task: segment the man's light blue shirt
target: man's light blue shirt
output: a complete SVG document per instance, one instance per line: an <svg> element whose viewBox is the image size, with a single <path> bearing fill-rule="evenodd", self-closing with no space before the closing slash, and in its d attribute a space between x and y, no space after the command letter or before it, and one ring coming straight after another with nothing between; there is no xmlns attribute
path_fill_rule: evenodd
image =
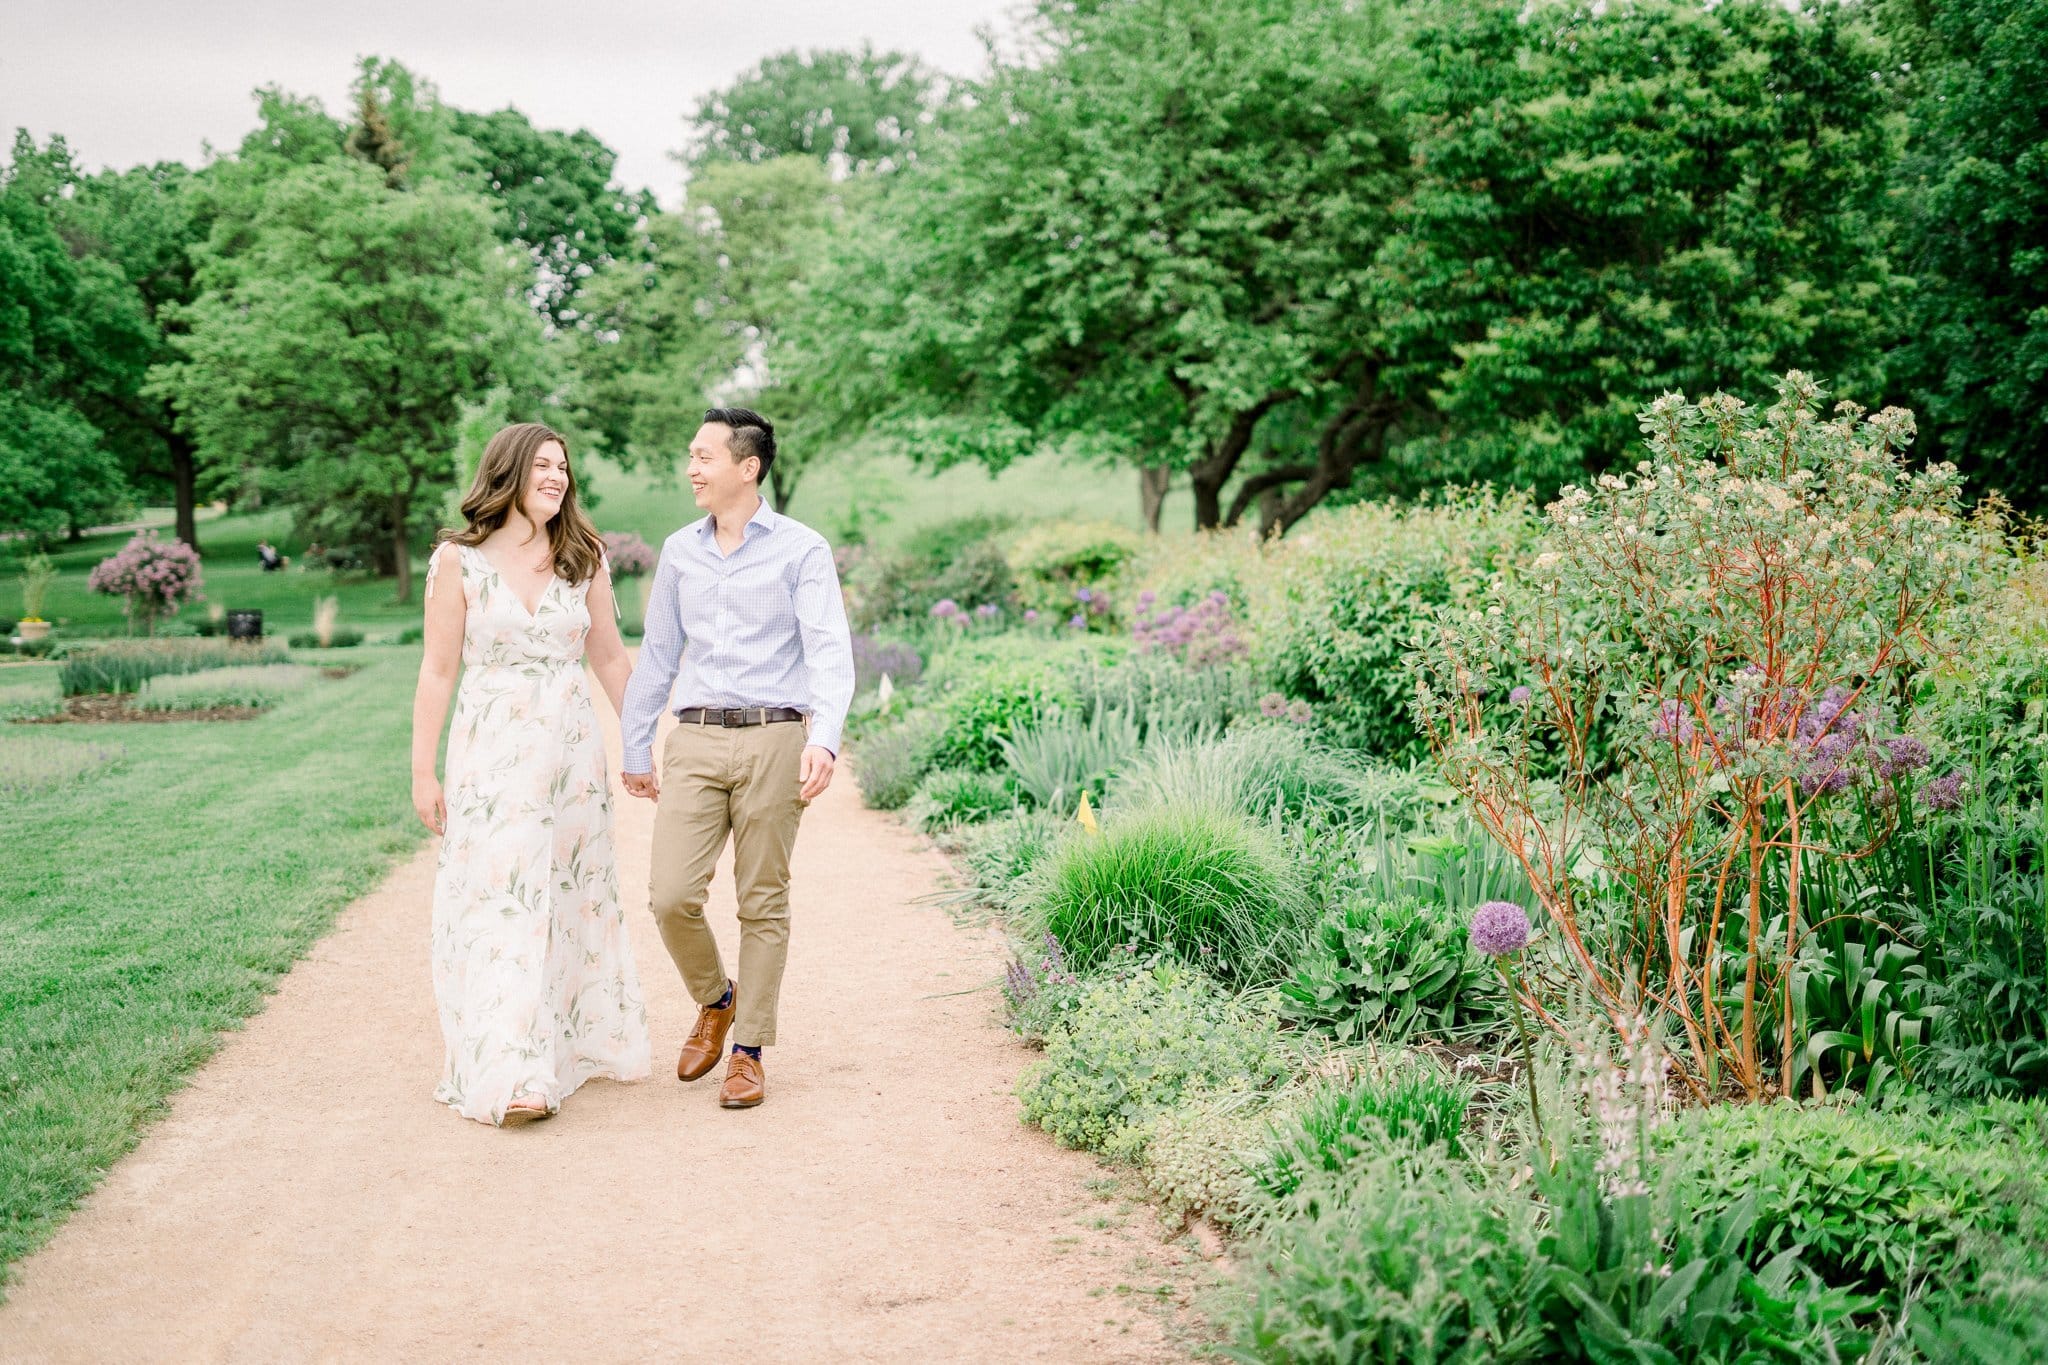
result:
<svg viewBox="0 0 2048 1365"><path fill-rule="evenodd" d="M838 753L855 683L851 644L837 572L828 542L815 531L773 511L764 500L745 526L741 544L728 555L717 544L715 519L709 516L672 534L663 547L648 601L641 651L625 694L622 772L653 772L652 743L661 713L668 706L719 708L792 707L811 716L808 742Z"/></svg>

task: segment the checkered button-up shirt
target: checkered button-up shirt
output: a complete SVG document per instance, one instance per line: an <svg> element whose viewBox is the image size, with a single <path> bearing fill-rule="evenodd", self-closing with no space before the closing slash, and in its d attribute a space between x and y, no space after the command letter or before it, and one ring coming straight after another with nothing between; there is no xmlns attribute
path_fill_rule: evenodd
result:
<svg viewBox="0 0 2048 1365"><path fill-rule="evenodd" d="M851 645L838 578L828 542L816 532L771 510L764 500L744 528L743 542L728 555L717 544L715 518L705 518L674 533L663 546L647 606L642 648L625 695L622 771L651 773L653 739L661 711L668 706L718 708L792 707L810 715L809 742L837 753L855 682Z"/></svg>

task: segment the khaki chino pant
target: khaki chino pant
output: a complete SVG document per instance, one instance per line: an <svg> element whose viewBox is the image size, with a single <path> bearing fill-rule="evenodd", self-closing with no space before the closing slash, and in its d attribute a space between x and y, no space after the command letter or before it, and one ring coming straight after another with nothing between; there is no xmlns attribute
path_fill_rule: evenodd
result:
<svg viewBox="0 0 2048 1365"><path fill-rule="evenodd" d="M745 727L679 724L665 741L652 853L651 904L663 940L693 998L701 1005L714 1004L726 991L728 976L703 910L716 863L730 835L735 849L734 869L741 934L733 1043L759 1047L776 1042L777 1001L786 959L790 860L802 811L800 765L807 732L802 722L781 722Z"/></svg>

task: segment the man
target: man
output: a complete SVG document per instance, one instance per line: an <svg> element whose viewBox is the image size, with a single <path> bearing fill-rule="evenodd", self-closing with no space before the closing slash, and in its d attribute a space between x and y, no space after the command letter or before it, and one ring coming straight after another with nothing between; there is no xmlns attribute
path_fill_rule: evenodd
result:
<svg viewBox="0 0 2048 1365"><path fill-rule="evenodd" d="M769 508L758 493L777 452L772 425L758 414L743 408L714 408L690 445L688 471L696 505L709 515L666 540L651 588L641 653L625 695L623 781L632 794L657 799L650 899L663 939L701 1013L678 1058L678 1078L692 1082L716 1067L730 1030L734 1042L719 1100L726 1109L760 1105L766 1090L760 1051L775 1041L777 1005L787 948L789 863L802 809L829 787L854 686L851 646L833 555L822 536ZM713 868L729 837L733 841L741 942L736 980L728 976L703 911ZM658 778L651 744L661 709L674 702L679 723L666 742Z"/></svg>

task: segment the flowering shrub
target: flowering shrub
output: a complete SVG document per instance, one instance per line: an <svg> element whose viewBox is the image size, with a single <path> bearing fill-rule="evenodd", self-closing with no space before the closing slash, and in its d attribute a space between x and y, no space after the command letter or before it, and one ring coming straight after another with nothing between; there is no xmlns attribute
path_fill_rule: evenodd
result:
<svg viewBox="0 0 2048 1365"><path fill-rule="evenodd" d="M657 565L658 554L639 534L628 532L609 532L602 535L606 554L615 577L633 577L651 572Z"/></svg>
<svg viewBox="0 0 2048 1365"><path fill-rule="evenodd" d="M1580 983L1625 1040L1644 1037L1643 1011L1664 1016L1684 1062L1680 1078L1702 1099L1731 1079L1751 1099L1766 1091L1765 1036L1776 1032L1778 1073L1789 1081L1803 1040L1791 996L1804 933L1801 888L1816 860L1866 857L1896 826L1896 800L1843 805L1843 793L1910 781L1923 749L1891 734L1882 702L1924 658L1925 625L1960 589L1970 554L1952 465L1908 470L1901 453L1914 432L1911 415L1892 408L1867 418L1851 403L1823 419L1819 386L1795 371L1779 384L1779 402L1761 414L1724 395L1694 405L1668 394L1641 415L1650 453L1631 477L1604 476L1594 489L1568 488L1550 508L1541 550L1524 576L1502 584L1491 606L1440 613L1435 637L1414 656L1421 676L1417 711L1444 772L1491 834L1522 863Z"/></svg>
<svg viewBox="0 0 2048 1365"><path fill-rule="evenodd" d="M1220 589L1212 590L1191 607L1159 607L1156 595L1147 589L1137 597L1138 612L1131 631L1141 651L1162 650L1173 654L1189 667L1203 668L1245 655L1248 648L1235 627L1229 594Z"/></svg>
<svg viewBox="0 0 2048 1365"><path fill-rule="evenodd" d="M183 604L203 599L200 557L196 551L181 541L160 539L153 529L138 532L121 551L98 564L89 575L89 586L92 591L126 598L125 611L132 628L139 621L146 635L151 633L159 616L174 615Z"/></svg>
<svg viewBox="0 0 2048 1365"><path fill-rule="evenodd" d="M1133 531L1108 523L1055 522L1037 525L1010 540L1005 552L1023 607L1072 624L1078 617L1082 629L1099 620L1107 623L1113 613L1109 590L1124 565L1140 548L1143 538Z"/></svg>

